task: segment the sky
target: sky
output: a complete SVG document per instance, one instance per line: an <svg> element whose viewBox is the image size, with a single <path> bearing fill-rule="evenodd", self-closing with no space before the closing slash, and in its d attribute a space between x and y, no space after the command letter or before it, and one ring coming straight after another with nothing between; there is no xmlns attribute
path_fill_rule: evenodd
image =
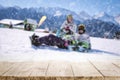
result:
<svg viewBox="0 0 120 80"><path fill-rule="evenodd" d="M63 8L68 9L77 13L82 12L80 11L84 11L86 12L90 15L94 15L99 13L101 12L105 12L109 14L114 16L120 14L120 0L0 0L0 5L4 6L5 7L14 6L18 6L22 8L38 7L59 7Z"/></svg>

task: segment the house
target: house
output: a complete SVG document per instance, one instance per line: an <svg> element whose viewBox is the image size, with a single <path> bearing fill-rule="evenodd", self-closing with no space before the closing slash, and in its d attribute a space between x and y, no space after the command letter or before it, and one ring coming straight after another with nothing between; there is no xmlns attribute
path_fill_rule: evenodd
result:
<svg viewBox="0 0 120 80"><path fill-rule="evenodd" d="M10 19L2 19L1 21L0 19L0 23L1 27L10 27L11 24L13 28L24 28L24 20L20 20Z"/></svg>
<svg viewBox="0 0 120 80"><path fill-rule="evenodd" d="M34 31L38 24L36 20L30 19L25 19L24 22L24 29L30 31Z"/></svg>
<svg viewBox="0 0 120 80"><path fill-rule="evenodd" d="M30 30L34 31L34 30L37 26L38 25L36 20L30 19L22 20L8 19L4 19L0 20L0 27L5 27L12 28L10 27L14 28L27 30L32 31ZM27 27L27 28L26 29L26 27ZM29 27L30 27L30 28L29 29Z"/></svg>

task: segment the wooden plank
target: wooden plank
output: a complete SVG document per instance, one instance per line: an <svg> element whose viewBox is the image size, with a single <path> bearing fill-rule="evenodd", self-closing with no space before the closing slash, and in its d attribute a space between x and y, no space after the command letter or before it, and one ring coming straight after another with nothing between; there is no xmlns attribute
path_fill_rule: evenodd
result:
<svg viewBox="0 0 120 80"><path fill-rule="evenodd" d="M74 80L104 80L104 78L102 77L89 77L91 76L87 77L81 77L83 76L79 77L75 77Z"/></svg>
<svg viewBox="0 0 120 80"><path fill-rule="evenodd" d="M105 79L103 80L120 80L120 77L112 77L108 76L110 77L105 77Z"/></svg>
<svg viewBox="0 0 120 80"><path fill-rule="evenodd" d="M5 74L4 72L3 76L15 76L16 73L19 69L21 65L21 63L15 63L10 70L8 70Z"/></svg>
<svg viewBox="0 0 120 80"><path fill-rule="evenodd" d="M95 79L99 80L103 80L103 76L99 73L91 63L87 62L79 62L81 63L76 63L72 64L73 73L74 73L75 80L90 80L88 79L93 80L97 80Z"/></svg>
<svg viewBox="0 0 120 80"><path fill-rule="evenodd" d="M74 77L65 77L67 76L62 77L58 76L59 77L56 76L52 77L48 76L50 77L45 77L45 79L43 80L74 80Z"/></svg>
<svg viewBox="0 0 120 80"><path fill-rule="evenodd" d="M35 76L30 77L32 76L28 77L14 77L9 76L5 77L0 77L0 80L74 80L74 77L40 77L38 76L39 77Z"/></svg>
<svg viewBox="0 0 120 80"><path fill-rule="evenodd" d="M120 60L116 60L112 62L113 64L120 68Z"/></svg>
<svg viewBox="0 0 120 80"><path fill-rule="evenodd" d="M0 80L50 80L49 78L39 76L41 77L33 76L31 77L31 76L26 76L26 77L23 77L23 76L0 76ZM52 80L52 79L51 80Z"/></svg>
<svg viewBox="0 0 120 80"><path fill-rule="evenodd" d="M96 62L92 62L95 66L102 74L105 78L106 79L108 79L115 80L113 79L117 80L114 78L120 78L120 69L113 64L111 63L113 62L98 62L100 63Z"/></svg>
<svg viewBox="0 0 120 80"><path fill-rule="evenodd" d="M15 78L14 77L6 76L0 76L0 80L15 80ZM18 80L17 78L16 80Z"/></svg>
<svg viewBox="0 0 120 80"><path fill-rule="evenodd" d="M12 62L0 62L0 71L1 75L0 76L0 80L120 80L120 73L119 62L86 62L88 61L84 62L75 63L69 62L60 62L56 61L58 62L50 62L52 63L44 62Z"/></svg>
<svg viewBox="0 0 120 80"><path fill-rule="evenodd" d="M46 76L46 72L48 67L48 62L37 62L32 64L33 66L31 70L31 72L30 76Z"/></svg>
<svg viewBox="0 0 120 80"><path fill-rule="evenodd" d="M19 63L15 63L14 65L9 71L4 74L4 76L29 76L30 74L29 70L31 69L31 64L33 63L29 63L17 62Z"/></svg>
<svg viewBox="0 0 120 80"><path fill-rule="evenodd" d="M48 64L49 63L41 62L26 62L28 63L24 62L26 63L21 63L21 67L20 65L19 70L16 71L16 76L26 76L24 77L29 76L45 76Z"/></svg>
<svg viewBox="0 0 120 80"><path fill-rule="evenodd" d="M65 62L54 62L50 63L48 68L46 76L52 76L53 78L53 76L66 77L73 77L73 71L72 73L71 65L69 63Z"/></svg>
<svg viewBox="0 0 120 80"><path fill-rule="evenodd" d="M30 76L33 65L33 63L31 62L26 62L28 63L24 62L26 63L21 63L19 70L17 70L18 74L17 72L16 76L26 76L24 77Z"/></svg>
<svg viewBox="0 0 120 80"><path fill-rule="evenodd" d="M0 62L0 76L1 76L6 72L12 67L14 63L10 62L9 63L7 62Z"/></svg>

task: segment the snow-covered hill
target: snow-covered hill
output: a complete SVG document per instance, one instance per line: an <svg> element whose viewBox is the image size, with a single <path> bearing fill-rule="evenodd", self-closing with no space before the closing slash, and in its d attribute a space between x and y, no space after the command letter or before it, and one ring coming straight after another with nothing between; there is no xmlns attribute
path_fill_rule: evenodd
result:
<svg viewBox="0 0 120 80"><path fill-rule="evenodd" d="M0 28L0 61L72 61L74 62L85 61L89 59L95 59L95 61L106 60L120 59L120 41L118 40L95 38L91 37L92 49L93 50L88 53L84 53L72 51L65 50L63 49L59 49L55 47L48 47L50 46L45 47L43 46L38 48L31 46L30 39L29 41L29 36L30 36L34 33L38 34L40 36L48 35L48 33L34 32L25 31L16 29L14 29Z"/></svg>

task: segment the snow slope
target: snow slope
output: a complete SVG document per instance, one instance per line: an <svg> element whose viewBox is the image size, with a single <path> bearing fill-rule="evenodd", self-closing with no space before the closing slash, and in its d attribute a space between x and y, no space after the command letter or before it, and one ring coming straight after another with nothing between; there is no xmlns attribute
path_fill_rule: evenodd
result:
<svg viewBox="0 0 120 80"><path fill-rule="evenodd" d="M55 47L41 47L37 48L33 46L32 47L29 39L29 35L30 36L34 33L38 34L40 36L48 35L48 33L34 32L25 31L16 29L14 29L0 28L0 61L70 61L74 62L85 61L89 59L94 59L92 60L98 61L105 60L103 61L111 60L120 59L120 41L118 40L103 39L99 38L95 38L91 37L92 48L93 50L88 53L84 53L72 51L65 50L63 49L59 49Z"/></svg>

